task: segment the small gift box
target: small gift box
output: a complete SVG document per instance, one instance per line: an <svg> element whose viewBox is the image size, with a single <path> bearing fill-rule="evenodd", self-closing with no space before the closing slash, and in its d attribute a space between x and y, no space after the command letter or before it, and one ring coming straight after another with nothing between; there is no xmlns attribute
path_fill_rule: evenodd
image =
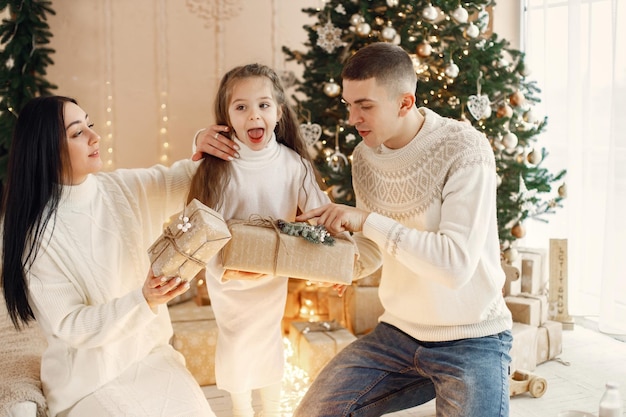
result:
<svg viewBox="0 0 626 417"><path fill-rule="evenodd" d="M195 302L191 301L169 308L173 329L172 346L185 357L186 366L197 381L199 385L212 385L216 383L215 374L215 355L218 333L218 329L211 306L198 306Z"/></svg>
<svg viewBox="0 0 626 417"><path fill-rule="evenodd" d="M561 322L553 321L548 320L539 327L538 326L537 341L537 364L543 363L556 357L562 353L562 333L563 327Z"/></svg>
<svg viewBox="0 0 626 417"><path fill-rule="evenodd" d="M222 247L227 243L231 236L230 232L222 216L194 198L183 211L172 216L172 220L164 225L164 232L148 249L154 275L168 278L179 276L186 281L193 279L205 266L207 261L217 254Z"/></svg>
<svg viewBox="0 0 626 417"><path fill-rule="evenodd" d="M520 370L526 370L531 371L536 369L537 351L537 339L538 327L517 322L513 322L512 331L513 340L512 343L512 347L510 351L511 361L510 367L511 371Z"/></svg>
<svg viewBox="0 0 626 417"><path fill-rule="evenodd" d="M335 291L328 292L329 320L335 320L345 327L352 333L358 336L371 332L378 323L378 318L383 314L384 309L378 295L378 287L366 287L354 284L347 288L343 296L339 296Z"/></svg>
<svg viewBox="0 0 626 417"><path fill-rule="evenodd" d="M356 340L356 337L346 329L335 322L311 322L295 321L290 323L289 338L290 342L294 351L294 358L295 364L305 371L313 381L322 369L335 355L349 344Z"/></svg>
<svg viewBox="0 0 626 417"><path fill-rule="evenodd" d="M279 227L276 220L257 217L248 221L238 220L232 220L227 223L232 236L221 252L224 269L229 269L310 280L311 281L350 284L353 278L356 249L354 243L345 238L335 237L332 245L311 242L302 236L291 235L283 232Z"/></svg>
<svg viewBox="0 0 626 417"><path fill-rule="evenodd" d="M513 321L535 326L539 326L546 322L548 318L548 300L546 295L540 295L521 293L516 296L508 296L504 298L507 306L511 312Z"/></svg>

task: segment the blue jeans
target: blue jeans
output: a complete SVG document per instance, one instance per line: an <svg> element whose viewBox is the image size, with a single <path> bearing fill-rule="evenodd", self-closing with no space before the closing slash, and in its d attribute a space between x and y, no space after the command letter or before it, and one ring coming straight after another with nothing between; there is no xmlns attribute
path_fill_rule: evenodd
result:
<svg viewBox="0 0 626 417"><path fill-rule="evenodd" d="M385 323L379 323L371 333L360 338L343 349L324 369L315 380L295 412L293 417L332 417L349 416L354 417L377 416L396 411L411 408L436 398L436 417L509 417L509 368L512 337L510 330L491 336L445 342L420 342L394 327Z"/></svg>

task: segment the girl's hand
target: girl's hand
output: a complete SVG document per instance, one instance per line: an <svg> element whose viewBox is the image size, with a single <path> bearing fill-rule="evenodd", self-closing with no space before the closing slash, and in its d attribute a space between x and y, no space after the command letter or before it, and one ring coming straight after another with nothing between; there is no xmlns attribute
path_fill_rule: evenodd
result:
<svg viewBox="0 0 626 417"><path fill-rule="evenodd" d="M190 288L189 282L183 280L179 277L172 278L168 280L164 277L156 277L153 275L152 268L150 268L146 279L142 288L142 292L150 308L154 310L158 305L166 303L175 297L184 293Z"/></svg>
<svg viewBox="0 0 626 417"><path fill-rule="evenodd" d="M208 128L201 131L196 138L196 151L192 157L192 160L196 161L202 158L202 153L209 154L224 160L232 160L239 157L237 150L239 149L238 145L225 134L231 130L228 126L218 125L213 125Z"/></svg>

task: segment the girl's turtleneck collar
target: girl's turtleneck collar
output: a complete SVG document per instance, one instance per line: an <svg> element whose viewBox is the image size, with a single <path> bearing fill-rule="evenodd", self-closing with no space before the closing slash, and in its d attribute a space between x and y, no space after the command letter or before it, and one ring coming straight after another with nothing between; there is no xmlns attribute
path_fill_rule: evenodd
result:
<svg viewBox="0 0 626 417"><path fill-rule="evenodd" d="M234 142L239 146L239 152L240 157L232 161L244 165L257 165L272 162L279 154L280 150L280 146L276 139L275 133L272 133L272 136L265 147L259 150L251 150L244 142L240 141L237 137L233 137Z"/></svg>
<svg viewBox="0 0 626 417"><path fill-rule="evenodd" d="M85 180L81 184L73 185L62 185L62 192L61 205L68 207L76 207L90 201L97 192L97 180L93 174L89 174Z"/></svg>

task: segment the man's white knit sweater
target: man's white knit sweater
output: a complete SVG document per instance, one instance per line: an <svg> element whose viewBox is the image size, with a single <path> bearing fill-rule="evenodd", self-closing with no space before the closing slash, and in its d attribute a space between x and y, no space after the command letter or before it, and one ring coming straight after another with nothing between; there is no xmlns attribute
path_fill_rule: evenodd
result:
<svg viewBox="0 0 626 417"><path fill-rule="evenodd" d="M505 278L501 265L496 212L497 179L494 154L486 137L468 124L440 116L425 108L419 108L426 119L416 137L404 147L393 150L385 147L369 148L360 142L353 154L353 181L358 207L372 212L367 218L363 228L364 236L376 242L383 253L383 267L379 295L385 310L379 321L391 324L420 341L445 341L486 336L510 329L512 325L511 315L503 299L502 290Z"/></svg>
<svg viewBox="0 0 626 417"><path fill-rule="evenodd" d="M123 170L89 176L81 185L64 187L57 215L50 220L47 236L29 273L30 301L38 323L46 334L48 346L42 358L41 377L50 412L53 416L104 385L116 379L122 372L149 355L158 355L166 361L182 361L181 357L169 345L172 329L166 306L162 305L153 313L142 294L142 286L148 273L149 261L146 250L161 233L163 221L183 207L191 178L197 165L189 160L175 163L170 169L159 166L147 169ZM167 392L154 392L155 396L167 396ZM188 381L183 378L177 382L185 385ZM52 239L49 233L53 229Z"/></svg>

